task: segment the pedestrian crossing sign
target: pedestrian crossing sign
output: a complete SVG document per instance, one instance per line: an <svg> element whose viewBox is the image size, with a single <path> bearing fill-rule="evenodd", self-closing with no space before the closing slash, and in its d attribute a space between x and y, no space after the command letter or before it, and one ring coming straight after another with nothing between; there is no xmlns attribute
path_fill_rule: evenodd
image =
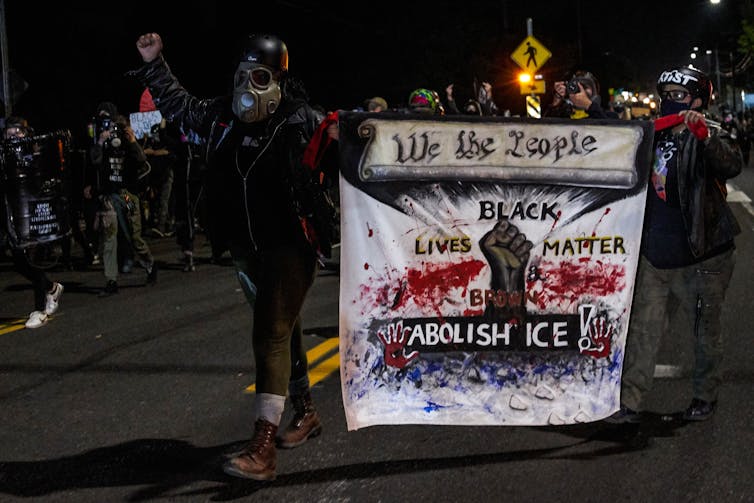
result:
<svg viewBox="0 0 754 503"><path fill-rule="evenodd" d="M514 51L511 56L515 63L519 65L524 70L528 72L533 73L541 67L552 55L548 49L546 48L536 39L529 34L524 40Z"/></svg>

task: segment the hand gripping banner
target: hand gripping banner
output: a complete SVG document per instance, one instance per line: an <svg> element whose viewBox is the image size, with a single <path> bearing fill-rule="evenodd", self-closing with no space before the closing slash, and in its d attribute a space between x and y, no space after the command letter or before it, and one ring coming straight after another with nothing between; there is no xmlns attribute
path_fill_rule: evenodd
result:
<svg viewBox="0 0 754 503"><path fill-rule="evenodd" d="M340 299L340 344L342 392L349 430L380 424L531 425L570 424L600 420L618 409L622 366L641 236L653 130L651 122L504 119L449 116L438 118L403 114L340 113L341 282Z"/></svg>

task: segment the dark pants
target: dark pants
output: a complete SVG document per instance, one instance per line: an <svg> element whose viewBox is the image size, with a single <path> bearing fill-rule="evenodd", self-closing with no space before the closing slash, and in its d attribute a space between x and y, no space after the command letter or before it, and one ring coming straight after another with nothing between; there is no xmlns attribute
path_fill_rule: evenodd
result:
<svg viewBox="0 0 754 503"><path fill-rule="evenodd" d="M316 256L306 242L299 245L282 245L253 254L248 252L248 247L231 246L231 252L242 288L254 312L254 322L252 338L256 367L256 392L286 396L289 382L306 376L308 363L303 345L300 313L307 293L315 278L317 266Z"/></svg>
<svg viewBox="0 0 754 503"><path fill-rule="evenodd" d="M176 242L183 252L194 252L194 237L195 233L194 224L194 214L192 202L195 198L192 193L191 174L191 162L181 158L175 163L173 188L174 200L174 212L175 222Z"/></svg>
<svg viewBox="0 0 754 503"><path fill-rule="evenodd" d="M693 396L706 401L715 401L722 378L721 364L723 355L723 343L720 318L725 295L735 264L735 250L731 250L720 255L690 266L672 269L655 269L644 257L640 259L630 320L622 378L621 403L634 410L640 410L643 395L651 389L660 337L665 333L672 333L669 314L677 308L683 309L693 324L692 332L695 348L695 362L692 376Z"/></svg>
<svg viewBox="0 0 754 503"><path fill-rule="evenodd" d="M12 249L12 256L15 267L17 271L31 282L34 291L35 311L44 311L46 306L46 295L52 289L53 283L47 277L44 271L30 264L24 251L20 249Z"/></svg>

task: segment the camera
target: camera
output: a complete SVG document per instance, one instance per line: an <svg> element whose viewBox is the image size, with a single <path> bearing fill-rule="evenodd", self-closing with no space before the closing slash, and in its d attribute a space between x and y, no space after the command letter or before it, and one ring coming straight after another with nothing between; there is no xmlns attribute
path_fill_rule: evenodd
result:
<svg viewBox="0 0 754 503"><path fill-rule="evenodd" d="M105 131L109 131L110 135L106 143L106 146L117 148L121 146L122 142L123 132L121 126L114 120L108 117L100 117L96 119L96 131L95 140Z"/></svg>
<svg viewBox="0 0 754 503"><path fill-rule="evenodd" d="M599 85L595 77L590 72L582 71L578 71L566 78L565 86L566 88L566 99L570 95L580 93L579 83L586 90L591 89L591 95L595 96L599 94Z"/></svg>
<svg viewBox="0 0 754 503"><path fill-rule="evenodd" d="M566 95L576 94L581 91L579 84L585 89L592 89L592 94L596 94L594 81L592 79L585 77L574 77L569 80L565 83L566 91Z"/></svg>
<svg viewBox="0 0 754 503"><path fill-rule="evenodd" d="M576 94L580 92L579 83L580 82L576 79L571 79L565 83L566 93L567 95Z"/></svg>
<svg viewBox="0 0 754 503"><path fill-rule="evenodd" d="M122 131L120 126L115 122L113 122L110 129L110 135L109 142L112 147L117 148L121 146L122 142Z"/></svg>

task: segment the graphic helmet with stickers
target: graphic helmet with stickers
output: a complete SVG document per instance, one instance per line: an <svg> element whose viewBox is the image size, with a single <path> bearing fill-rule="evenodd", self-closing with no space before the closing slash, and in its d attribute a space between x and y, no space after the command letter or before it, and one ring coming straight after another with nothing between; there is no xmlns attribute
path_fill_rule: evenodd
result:
<svg viewBox="0 0 754 503"><path fill-rule="evenodd" d="M441 114L444 110L441 105L439 95L434 91L423 88L418 88L411 92L408 101L408 105L411 110L422 113Z"/></svg>
<svg viewBox="0 0 754 503"><path fill-rule="evenodd" d="M708 76L700 70L691 66L683 66L676 68L667 70L661 73L657 82L657 89L661 94L667 84L675 84L683 87L691 94L692 100L699 97L702 101L701 108L706 108L712 95L713 89L712 83Z"/></svg>
<svg viewBox="0 0 754 503"><path fill-rule="evenodd" d="M288 52L286 44L276 36L267 34L250 34L244 42L240 57L240 62L246 62L264 65L271 68L276 71L287 72L288 68Z"/></svg>

